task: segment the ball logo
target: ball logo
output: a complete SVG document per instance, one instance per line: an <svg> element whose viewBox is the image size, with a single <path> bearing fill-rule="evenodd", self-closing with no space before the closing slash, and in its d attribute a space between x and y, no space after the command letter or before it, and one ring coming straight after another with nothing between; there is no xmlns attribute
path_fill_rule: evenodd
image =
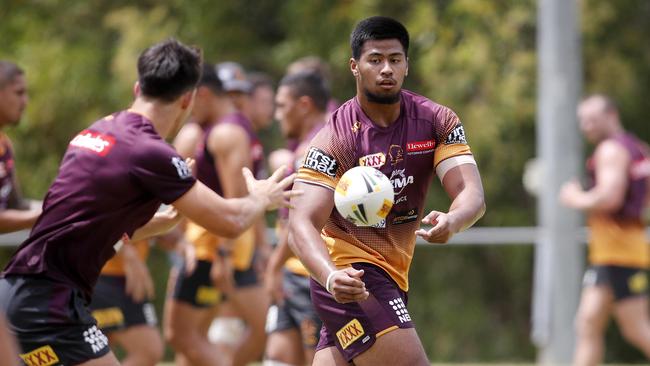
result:
<svg viewBox="0 0 650 366"><path fill-rule="evenodd" d="M115 144L115 140L112 136L86 130L84 130L73 138L69 145L91 151L101 156L106 156Z"/></svg>
<svg viewBox="0 0 650 366"><path fill-rule="evenodd" d="M337 160L330 155L319 149L315 147L311 147L308 152L306 156L303 164L303 168L310 169L327 175L332 178L334 178L338 169L338 164Z"/></svg>

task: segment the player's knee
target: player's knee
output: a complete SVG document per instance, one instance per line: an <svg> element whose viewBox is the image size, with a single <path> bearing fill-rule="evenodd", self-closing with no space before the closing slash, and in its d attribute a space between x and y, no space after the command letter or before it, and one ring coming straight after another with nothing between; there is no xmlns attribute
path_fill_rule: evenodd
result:
<svg viewBox="0 0 650 366"><path fill-rule="evenodd" d="M593 336L601 334L604 330L604 326L600 323L602 323L601 317L597 313L593 312L579 312L576 317L574 325L576 331L579 336Z"/></svg>
<svg viewBox="0 0 650 366"><path fill-rule="evenodd" d="M174 327L166 327L164 333L164 338L166 343L170 345L173 349L177 351L181 351L187 347L187 343L186 341L188 337L185 337L179 330Z"/></svg>
<svg viewBox="0 0 650 366"><path fill-rule="evenodd" d="M635 346L644 345L650 343L649 332L643 329L643 325L639 324L631 324L629 325L621 326L620 329L622 335L626 341Z"/></svg>

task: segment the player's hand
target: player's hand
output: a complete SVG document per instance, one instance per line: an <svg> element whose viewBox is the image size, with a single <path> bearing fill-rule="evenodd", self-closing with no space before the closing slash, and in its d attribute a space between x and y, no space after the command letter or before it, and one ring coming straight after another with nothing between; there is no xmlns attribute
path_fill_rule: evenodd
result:
<svg viewBox="0 0 650 366"><path fill-rule="evenodd" d="M188 157L185 160L185 162L188 168L192 173L192 174L196 176L196 163L195 159Z"/></svg>
<svg viewBox="0 0 650 366"><path fill-rule="evenodd" d="M284 178L286 167L282 166L274 172L270 178L263 180L256 180L251 171L247 168L243 168L242 170L250 196L262 200L267 210L274 210L280 207L290 207L290 202L291 197L301 195L302 191L293 190L285 191L293 182L295 178L295 173Z"/></svg>
<svg viewBox="0 0 650 366"><path fill-rule="evenodd" d="M341 303L358 302L367 299L369 295L364 283L361 279L365 271L361 270L357 270L351 267L335 271L329 277L329 284L326 284L326 288L332 295L337 302Z"/></svg>
<svg viewBox="0 0 650 366"><path fill-rule="evenodd" d="M560 190L559 197L560 202L565 206L571 208L579 208L578 205L577 198L583 191L582 187L578 181L574 179L563 184Z"/></svg>
<svg viewBox="0 0 650 366"><path fill-rule="evenodd" d="M139 258L136 250L128 241L128 239L121 239L125 242L120 250L124 259L125 278L126 282L126 293L132 298L134 302L139 303L153 298L154 294L154 284L146 264Z"/></svg>
<svg viewBox="0 0 650 366"><path fill-rule="evenodd" d="M234 282L234 271L230 255L227 256L217 255L214 260L210 271L210 277L215 287L225 294L231 294L234 290L235 287Z"/></svg>
<svg viewBox="0 0 650 366"><path fill-rule="evenodd" d="M439 243L443 244L448 242L453 235L458 232L458 230L451 216L447 213L436 211L431 211L422 221L423 224L431 225L433 226L430 230L420 229L416 230L415 234L421 237L429 243Z"/></svg>
<svg viewBox="0 0 650 366"><path fill-rule="evenodd" d="M281 268L277 269L268 266L264 278L264 283L266 291L271 296L272 302L278 305L283 305L285 299L285 295L283 285L283 274Z"/></svg>

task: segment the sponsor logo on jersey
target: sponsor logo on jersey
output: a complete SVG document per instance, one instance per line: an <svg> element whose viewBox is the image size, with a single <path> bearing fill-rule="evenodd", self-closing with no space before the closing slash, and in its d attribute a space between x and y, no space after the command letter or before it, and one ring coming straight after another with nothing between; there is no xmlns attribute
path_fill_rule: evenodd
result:
<svg viewBox="0 0 650 366"><path fill-rule="evenodd" d="M399 145L392 145L389 147L389 151L388 153L392 167L396 166L399 162L403 161L403 150L401 146Z"/></svg>
<svg viewBox="0 0 650 366"><path fill-rule="evenodd" d="M396 205L407 201L407 197L409 196L405 195L400 197L395 200L394 205Z"/></svg>
<svg viewBox="0 0 650 366"><path fill-rule="evenodd" d="M395 196L397 196L402 193L406 186L414 182L414 177L410 175L408 177L405 173L405 169L396 169L391 172L391 176L389 178L394 188L394 192Z"/></svg>
<svg viewBox="0 0 650 366"><path fill-rule="evenodd" d="M359 321L355 318L340 329L336 333L337 338L340 344L342 349L346 349L349 345L358 339L366 333Z"/></svg>
<svg viewBox="0 0 650 366"><path fill-rule="evenodd" d="M122 310L118 307L112 307L98 310L92 312L93 317L97 320L98 326L101 328L106 328L111 327L120 326L124 324L124 316Z"/></svg>
<svg viewBox="0 0 650 366"><path fill-rule="evenodd" d="M435 140L424 140L426 141L407 142L407 155L422 154L430 153L434 151L436 145Z"/></svg>
<svg viewBox="0 0 650 366"><path fill-rule="evenodd" d="M311 147L307 153L302 167L316 171L325 174L330 177L334 178L338 169L338 164L337 160L330 155L319 149L315 147Z"/></svg>
<svg viewBox="0 0 650 366"><path fill-rule="evenodd" d="M352 126L351 129L352 132L354 133L358 132L361 126L361 123L359 121L355 121Z"/></svg>
<svg viewBox="0 0 650 366"><path fill-rule="evenodd" d="M108 346L108 340L106 336L105 336L97 326L93 326L87 330L83 332L84 341L90 345L92 350L95 354L103 349Z"/></svg>
<svg viewBox="0 0 650 366"><path fill-rule="evenodd" d="M182 158L175 156L171 158L171 163L175 168L180 179L187 179L191 177L192 173L189 167L185 161Z"/></svg>
<svg viewBox="0 0 650 366"><path fill-rule="evenodd" d="M640 271L628 278L628 287L632 293L637 294L643 293L647 290L648 286L648 282L646 273L644 271Z"/></svg>
<svg viewBox="0 0 650 366"><path fill-rule="evenodd" d="M106 156L115 144L115 140L112 136L86 130L84 130L72 139L69 145L91 151L101 156Z"/></svg>
<svg viewBox="0 0 650 366"><path fill-rule="evenodd" d="M415 221L418 219L418 208L414 208L407 211L396 212L394 218L393 216L392 224L394 225L398 225L407 223Z"/></svg>
<svg viewBox="0 0 650 366"><path fill-rule="evenodd" d="M389 301L389 307L390 305L401 323L405 323L411 321L411 318L402 299L403 298L399 298L399 297Z"/></svg>
<svg viewBox="0 0 650 366"><path fill-rule="evenodd" d="M463 126L459 123L451 132L447 137L445 141L445 144L449 145L450 144L467 144L466 138Z"/></svg>
<svg viewBox="0 0 650 366"><path fill-rule="evenodd" d="M18 355L24 362L28 366L49 366L57 364L60 360L50 345L45 345L34 350L28 353Z"/></svg>
<svg viewBox="0 0 650 366"><path fill-rule="evenodd" d="M362 166L367 166L375 168L379 168L384 165L386 161L386 157L384 153L380 152L378 153L372 154L364 156L359 159L359 165Z"/></svg>

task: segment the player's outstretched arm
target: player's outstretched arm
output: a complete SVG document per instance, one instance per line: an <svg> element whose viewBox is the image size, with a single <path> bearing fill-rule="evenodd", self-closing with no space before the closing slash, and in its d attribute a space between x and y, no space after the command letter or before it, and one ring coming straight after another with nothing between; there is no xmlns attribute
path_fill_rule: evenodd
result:
<svg viewBox="0 0 650 366"><path fill-rule="evenodd" d="M447 213L436 211L432 211L421 222L434 226L429 230L419 229L415 233L429 242L434 243L446 243L454 234L466 229L473 225L476 221L482 217L486 208L484 198L484 194L479 172L475 164L463 164L450 169L444 176L442 182L444 189L452 200L452 203Z"/></svg>
<svg viewBox="0 0 650 366"><path fill-rule="evenodd" d="M295 175L283 178L285 167L275 171L271 177L265 180L255 180L250 170L244 168L242 172L245 176L249 194L245 197L241 198L225 199L217 194L200 182L196 182L192 188L172 204L180 213L216 235L232 238L239 236L255 222L266 210L271 210L290 205L288 199L301 193L295 190L285 192L286 188L293 182Z"/></svg>
<svg viewBox="0 0 650 366"><path fill-rule="evenodd" d="M334 204L332 191L319 186L298 182L294 185L294 189L304 192L304 194L293 198L291 202L292 208L289 215L288 232L288 242L291 249L308 269L314 279L329 291L339 303L344 303L364 300L369 296L362 279L363 271L359 271L350 267L338 270L331 260L325 244L320 235L321 230L332 212Z"/></svg>
<svg viewBox="0 0 650 366"><path fill-rule="evenodd" d="M0 211L0 233L6 233L31 228L35 223L41 213L40 207L39 209L19 210L11 209Z"/></svg>

